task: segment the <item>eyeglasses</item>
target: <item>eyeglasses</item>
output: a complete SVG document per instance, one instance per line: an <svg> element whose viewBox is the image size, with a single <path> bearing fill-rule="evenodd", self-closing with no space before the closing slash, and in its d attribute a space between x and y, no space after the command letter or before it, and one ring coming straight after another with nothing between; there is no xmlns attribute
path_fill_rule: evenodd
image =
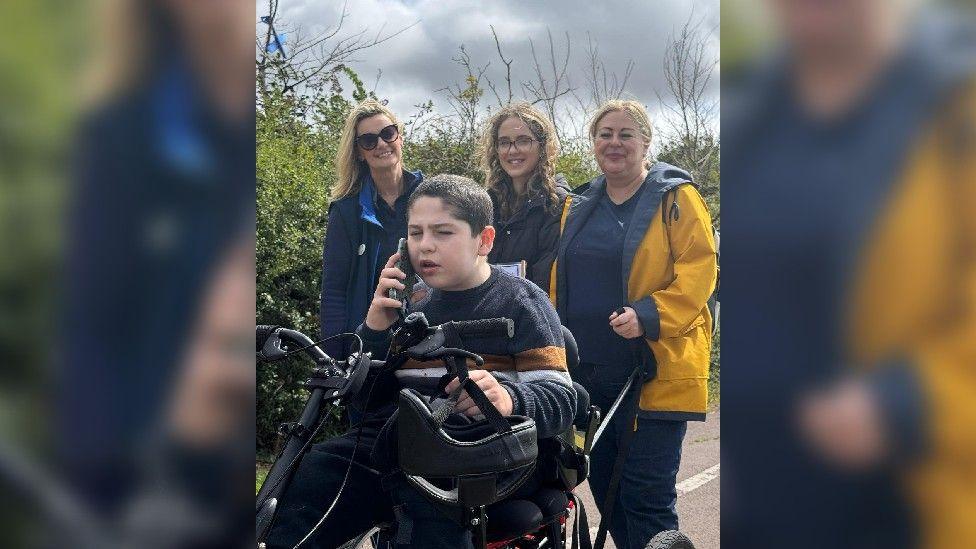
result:
<svg viewBox="0 0 976 549"><path fill-rule="evenodd" d="M394 142L399 136L399 130L397 124L392 124L383 128L377 133L365 133L358 136L355 139L358 145L364 150L373 150L378 146L378 141L381 137L385 142L390 143Z"/></svg>
<svg viewBox="0 0 976 549"><path fill-rule="evenodd" d="M527 150L537 141L531 138L522 136L513 141L509 139L501 139L497 140L496 145L500 152L502 151L511 152L511 147L514 146L516 151L522 152Z"/></svg>

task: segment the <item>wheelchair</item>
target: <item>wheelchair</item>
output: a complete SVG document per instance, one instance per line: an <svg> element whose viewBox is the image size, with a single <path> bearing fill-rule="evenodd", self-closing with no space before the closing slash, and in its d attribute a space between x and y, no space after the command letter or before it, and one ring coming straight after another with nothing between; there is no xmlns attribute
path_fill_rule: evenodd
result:
<svg viewBox="0 0 976 549"><path fill-rule="evenodd" d="M275 326L258 326L256 330L257 359L272 362L300 352L316 364L306 382L310 395L299 421L282 427L286 439L257 496L257 541L260 549L272 525L278 500L285 491L293 473L322 423L324 405L346 406L362 391L369 372L384 369L397 362L397 357L435 356L448 348L447 341L435 337L447 327L463 335L497 335L511 329L511 320L499 319L449 323L440 326L428 327L425 318L419 326L395 337L387 361L372 360L368 353L353 353L344 361L337 361L325 354L311 338L299 332ZM573 489L589 475L589 454L601 423L601 411L590 403L589 394L576 382L577 404L573 425L567 432L554 439L540 440L539 457L535 466L545 480L540 488L528 496L501 500L482 507L471 522L474 546L489 549L565 549L572 538L585 549L592 547L585 511ZM383 549L393 546L395 523L382 523L343 544L342 549L368 548ZM648 545L648 549L694 549L689 539L678 531L659 533ZM562 327L570 371L575 370L579 360L575 340L569 330ZM568 525L570 516L576 516L571 530Z"/></svg>

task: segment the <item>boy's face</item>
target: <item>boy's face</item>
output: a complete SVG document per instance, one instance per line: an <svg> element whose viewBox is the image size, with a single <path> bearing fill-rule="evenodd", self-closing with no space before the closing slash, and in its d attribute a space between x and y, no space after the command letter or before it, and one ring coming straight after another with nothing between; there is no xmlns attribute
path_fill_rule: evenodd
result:
<svg viewBox="0 0 976 549"><path fill-rule="evenodd" d="M416 200L408 212L408 246L411 263L422 279L431 287L451 291L473 288L483 281L481 266L486 263L479 258L486 257L492 248L495 228L489 226L474 236L468 223L455 217L439 198L425 196Z"/></svg>

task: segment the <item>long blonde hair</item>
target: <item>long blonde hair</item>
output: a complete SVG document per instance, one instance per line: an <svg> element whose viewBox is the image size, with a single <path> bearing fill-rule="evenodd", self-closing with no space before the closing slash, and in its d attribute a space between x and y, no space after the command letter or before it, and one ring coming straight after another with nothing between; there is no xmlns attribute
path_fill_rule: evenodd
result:
<svg viewBox="0 0 976 549"><path fill-rule="evenodd" d="M554 125L548 118L526 102L517 102L502 107L489 119L484 130L479 148L479 159L484 175L484 184L498 205L502 217L506 218L512 213L519 200L512 181L501 165L497 148L497 134L502 123L508 118L515 117L527 124L540 147L540 157L526 190L527 194L536 190L543 192L547 196L549 209L555 211L559 206L556 192L555 167L559 151L559 144Z"/></svg>
<svg viewBox="0 0 976 549"><path fill-rule="evenodd" d="M394 124L398 126L401 139L404 130L403 125L392 111L377 100L367 99L355 107L347 117L342 131L335 162L337 178L331 193L331 200L337 200L359 192L361 184L361 177L368 169L365 161L359 160L356 153L356 128L359 122L367 118L377 115L385 115Z"/></svg>
<svg viewBox="0 0 976 549"><path fill-rule="evenodd" d="M633 100L614 99L604 102L592 117L589 126L589 133L591 142L595 142L596 135L599 128L599 123L603 117L612 112L622 112L632 119L641 135L645 144L649 147L651 143L653 131L650 117L645 108L639 101ZM649 168L652 163L651 159L644 159L645 168Z"/></svg>

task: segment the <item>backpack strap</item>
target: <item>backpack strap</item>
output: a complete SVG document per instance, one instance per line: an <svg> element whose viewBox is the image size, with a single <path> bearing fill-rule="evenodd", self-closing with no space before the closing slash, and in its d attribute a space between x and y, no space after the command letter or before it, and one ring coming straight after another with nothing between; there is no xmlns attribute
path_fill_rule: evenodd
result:
<svg viewBox="0 0 976 549"><path fill-rule="evenodd" d="M661 212L662 214L662 222L669 228L671 223L672 223L680 218L680 209L677 201L676 192L678 185L666 191L665 196L662 202ZM670 199L670 206L667 205Z"/></svg>
<svg viewBox="0 0 976 549"><path fill-rule="evenodd" d="M563 233L566 222L572 201L572 195L568 195L564 201L563 209L560 220L560 236Z"/></svg>
<svg viewBox="0 0 976 549"><path fill-rule="evenodd" d="M556 303L556 296L557 286L556 282L557 260L554 260L550 268L549 281L549 291L550 301L555 307ZM563 210L560 219L560 227L559 231L560 239L562 238L572 201L572 194L566 196L564 201Z"/></svg>
<svg viewBox="0 0 976 549"><path fill-rule="evenodd" d="M680 183L665 191L665 194L660 207L661 211L661 217L668 240L668 244L669 254L673 264L675 260L671 243L671 227L674 222L680 219L680 208L677 201L677 188L686 183Z"/></svg>

